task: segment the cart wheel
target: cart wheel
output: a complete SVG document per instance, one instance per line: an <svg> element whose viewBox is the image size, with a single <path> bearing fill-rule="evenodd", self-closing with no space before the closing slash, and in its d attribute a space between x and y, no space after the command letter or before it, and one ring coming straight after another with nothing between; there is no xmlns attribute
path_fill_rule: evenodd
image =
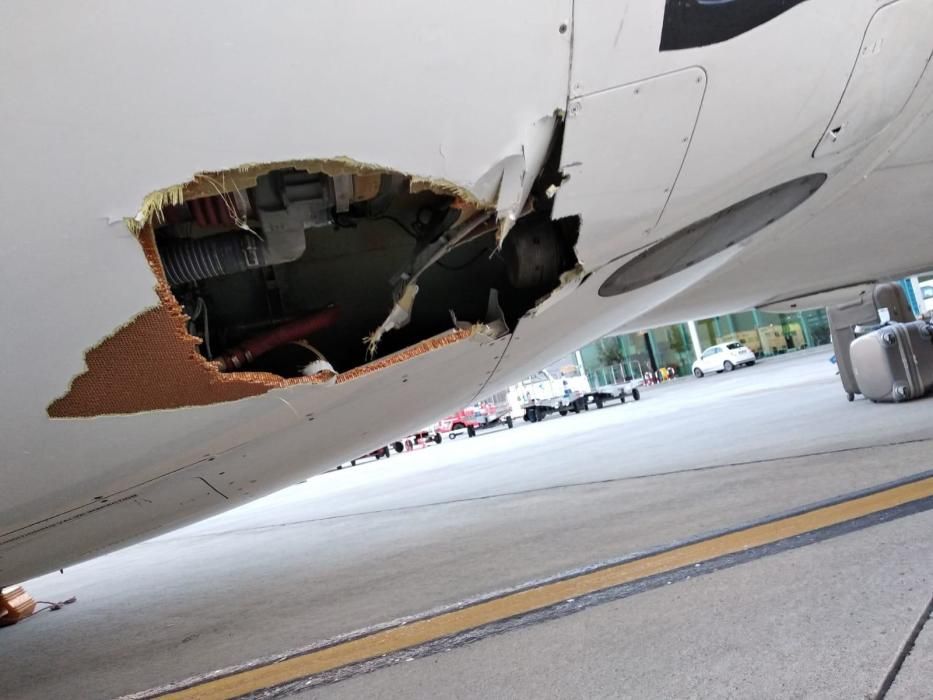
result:
<svg viewBox="0 0 933 700"><path fill-rule="evenodd" d="M476 436L476 431L474 427L472 426L467 426L467 431L468 437L472 438Z"/></svg>
<svg viewBox="0 0 933 700"><path fill-rule="evenodd" d="M342 465L338 465L336 468L337 470L341 470L343 468Z"/></svg>
<svg viewBox="0 0 933 700"><path fill-rule="evenodd" d="M632 391L632 396L635 401L641 400L640 399L640 391L636 388L635 387Z"/></svg>
<svg viewBox="0 0 933 700"><path fill-rule="evenodd" d="M505 420L508 429L512 429L513 427L513 420L511 416L507 416Z"/></svg>
<svg viewBox="0 0 933 700"><path fill-rule="evenodd" d="M603 406L603 401L602 397L598 396L596 397L595 398L595 402L597 409L601 409Z"/></svg>
<svg viewBox="0 0 933 700"><path fill-rule="evenodd" d="M544 420L547 414L546 410L542 407L538 406L535 410L536 416L536 421L540 421Z"/></svg>
<svg viewBox="0 0 933 700"><path fill-rule="evenodd" d="M847 393L847 399L849 402L853 402L855 397L853 393L852 392L848 392L850 393Z"/></svg>
<svg viewBox="0 0 933 700"><path fill-rule="evenodd" d="M560 416L566 416L568 412L568 408L562 407L558 410Z"/></svg>
<svg viewBox="0 0 933 700"><path fill-rule="evenodd" d="M432 438L436 445L437 444L441 444L442 440L442 435L441 437L440 433L435 433Z"/></svg>
<svg viewBox="0 0 933 700"><path fill-rule="evenodd" d="M395 441L392 446L394 450L398 453L400 453L404 451L404 446L402 442L400 441Z"/></svg>

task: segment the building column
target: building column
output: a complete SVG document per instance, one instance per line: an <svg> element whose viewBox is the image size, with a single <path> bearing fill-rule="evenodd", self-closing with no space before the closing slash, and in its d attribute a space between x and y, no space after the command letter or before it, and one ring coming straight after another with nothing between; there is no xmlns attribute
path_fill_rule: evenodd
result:
<svg viewBox="0 0 933 700"><path fill-rule="evenodd" d="M767 343L763 340L761 331L765 327L760 312L756 309L752 310L756 333L757 334L760 348L757 354L760 357L766 356L766 347ZM767 349L770 349L769 345Z"/></svg>
<svg viewBox="0 0 933 700"><path fill-rule="evenodd" d="M924 313L924 305L922 292L919 286L919 280L918 276L911 276L908 279L910 289L912 293L911 305L915 313L918 317Z"/></svg>
<svg viewBox="0 0 933 700"><path fill-rule="evenodd" d="M582 376L586 376L586 372L583 361L581 350L575 350L574 356L575 360L578 370Z"/></svg>
<svg viewBox="0 0 933 700"><path fill-rule="evenodd" d="M805 342L808 348L813 347L812 339L806 319L804 317L802 312L798 312L797 315L801 325L804 335Z"/></svg>
<svg viewBox="0 0 933 700"><path fill-rule="evenodd" d="M652 366L652 371L656 371L660 369L660 365L657 357L655 351L652 332L650 330L644 333L644 336L647 353L649 357L649 361Z"/></svg>
<svg viewBox="0 0 933 700"><path fill-rule="evenodd" d="M731 314L728 314L722 317L725 319L729 334L734 336L736 332L732 316Z"/></svg>
<svg viewBox="0 0 933 700"><path fill-rule="evenodd" d="M703 351L695 321L687 321L687 325L691 342L695 356L695 359L699 360Z"/></svg>
<svg viewBox="0 0 933 700"><path fill-rule="evenodd" d="M583 362L582 353L580 349L575 351L573 355L578 371L582 377L586 378L589 390L593 388L589 384L589 377L587 373Z"/></svg>

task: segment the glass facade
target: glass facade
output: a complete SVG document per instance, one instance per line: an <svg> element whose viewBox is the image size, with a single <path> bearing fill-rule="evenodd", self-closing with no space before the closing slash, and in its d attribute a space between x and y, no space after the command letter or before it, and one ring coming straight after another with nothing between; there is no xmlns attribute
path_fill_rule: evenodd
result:
<svg viewBox="0 0 933 700"><path fill-rule="evenodd" d="M710 328L709 322L712 322L713 333L708 333L705 339L701 334L701 344L704 349L711 345L734 340L743 343L761 357L784 353L788 351L801 349L830 342L827 318L824 310L811 310L811 311L786 314L751 311L738 313L698 322L698 328L701 323Z"/></svg>
<svg viewBox="0 0 933 700"><path fill-rule="evenodd" d="M694 347L688 324L684 323L656 328L643 332L605 337L582 348L580 352L584 368L593 387L643 376L647 371L669 368L678 376L687 376L698 353L713 345L730 341L740 341L762 358L831 343L829 324L823 308L792 313L773 313L754 310L697 320L693 323L699 348ZM933 313L933 271L900 281L916 314Z"/></svg>
<svg viewBox="0 0 933 700"><path fill-rule="evenodd" d="M678 376L688 376L696 356L688 325L684 323L651 329L644 332L605 337L582 348L581 353L584 368L594 386L642 376L648 371L669 368ZM694 321L701 351L715 344L736 340L743 343L761 358L830 343L829 324L824 310L816 309L793 313L771 313L754 310Z"/></svg>
<svg viewBox="0 0 933 700"><path fill-rule="evenodd" d="M691 365L695 358L688 330L685 324L678 324L650 330L647 334L651 341L653 352L652 364L655 370L662 367L673 368L675 374L689 373Z"/></svg>

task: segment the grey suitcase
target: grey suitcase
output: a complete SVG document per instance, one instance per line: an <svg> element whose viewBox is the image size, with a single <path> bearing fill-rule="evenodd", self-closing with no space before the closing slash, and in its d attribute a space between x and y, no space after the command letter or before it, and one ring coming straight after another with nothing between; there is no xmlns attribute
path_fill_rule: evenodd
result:
<svg viewBox="0 0 933 700"><path fill-rule="evenodd" d="M933 326L924 320L910 323L891 323L855 339L850 346L851 361L857 382L862 394L873 401L897 402L920 398L933 387Z"/></svg>
<svg viewBox="0 0 933 700"><path fill-rule="evenodd" d="M915 319L904 289L898 283L883 283L875 286L871 295L863 294L855 301L827 308L827 315L839 373L844 389L850 401L860 392L851 364L849 349L852 342L856 337L856 327L872 327L882 321L879 315L879 309L887 309L888 320L904 323Z"/></svg>

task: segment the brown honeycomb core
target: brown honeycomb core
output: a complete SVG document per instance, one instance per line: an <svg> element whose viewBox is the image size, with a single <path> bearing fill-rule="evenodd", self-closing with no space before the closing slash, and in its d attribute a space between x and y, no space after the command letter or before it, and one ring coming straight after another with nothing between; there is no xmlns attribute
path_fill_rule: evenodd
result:
<svg viewBox="0 0 933 700"><path fill-rule="evenodd" d="M79 418L201 406L237 400L265 393L272 389L301 384L324 384L334 377L327 373L306 377L286 379L273 374L254 372L221 373L197 351L200 340L187 332L187 317L170 291L155 244L152 228L147 224L139 234L139 239L156 279L156 290L161 305L144 312L86 353L87 371L75 377L67 392L49 405L47 414L53 418ZM456 330L447 334L424 341L402 351L338 375L337 383L349 381L469 337L470 330Z"/></svg>

